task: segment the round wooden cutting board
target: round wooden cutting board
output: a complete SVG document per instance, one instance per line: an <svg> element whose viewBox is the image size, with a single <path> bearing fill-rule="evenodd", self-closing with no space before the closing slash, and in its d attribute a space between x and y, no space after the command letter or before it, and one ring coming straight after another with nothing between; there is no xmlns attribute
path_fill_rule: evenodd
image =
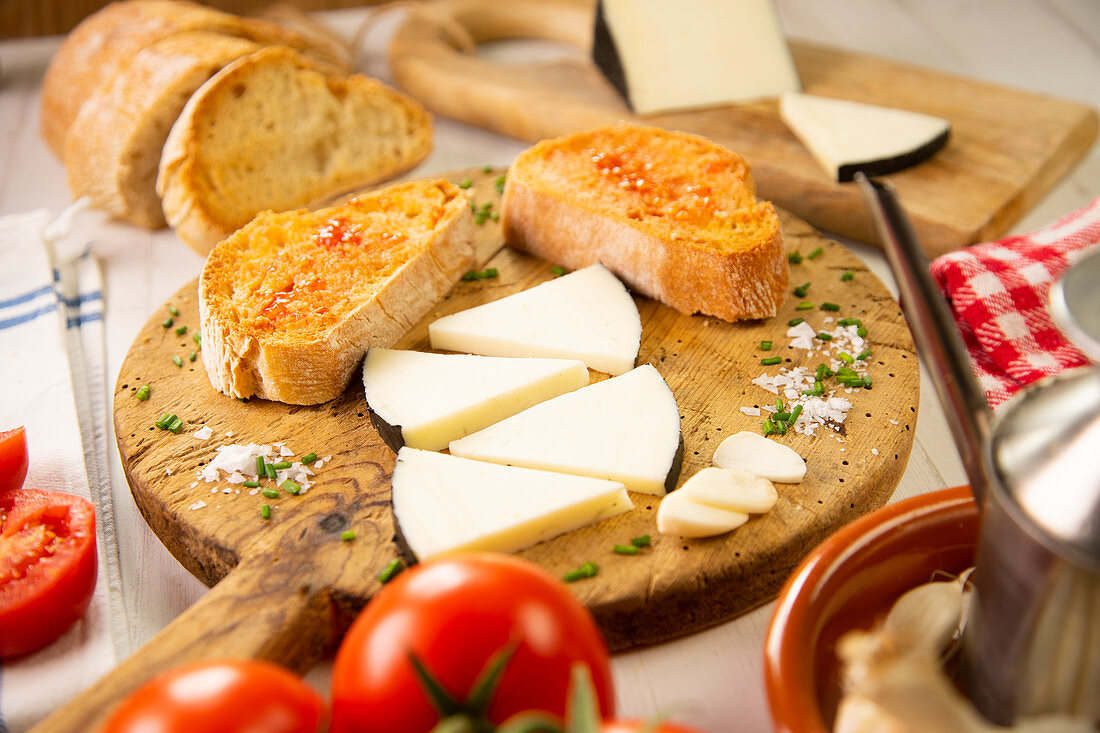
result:
<svg viewBox="0 0 1100 733"><path fill-rule="evenodd" d="M359 609L381 588L375 576L396 556L389 481L395 458L371 425L358 378L338 400L308 408L256 400L243 403L212 390L200 359L190 360L198 325L196 282L191 282L151 316L122 365L115 393L115 426L121 458L137 504L152 529L182 564L214 589L129 660L49 722L42 730L83 730L120 696L160 669L202 657L262 657L305 671L332 648ZM741 430L760 431L760 418L747 416L739 408L770 405L776 397L750 381L780 368L760 365L762 356L781 356L784 366L817 365L823 356L787 347L787 321L801 316L821 331L827 317L856 317L868 327L872 353L868 360L873 389L852 391L849 418L839 429L776 438L806 458L809 472L799 485L778 485L780 500L771 512L724 536L695 541L660 534L656 530L657 497L634 493L634 511L540 544L521 553L557 577L589 560L599 565L598 575L569 586L594 615L613 651L662 641L720 622L770 600L795 564L815 545L840 525L885 503L904 470L914 438L919 385L918 363L906 323L889 291L843 245L824 239L801 220L782 212L787 247L805 257L791 268L791 286L811 282L808 301L839 303L841 311L794 310L800 298L790 296L778 317L733 325L708 317L688 317L646 298L636 297L644 329L638 364L652 363L668 382L679 404L685 449L681 482L708 465L721 440ZM270 499L224 480L208 484L198 476L222 445L283 443L295 460L312 451L325 460L306 494ZM397 346L428 351L427 323L438 317L514 293L553 277L550 264L503 247L499 224L490 218L477 228L479 261L500 270L497 278L460 283ZM455 181L470 177L475 204L500 204L493 180L501 172L477 170L451 176ZM653 536L653 545L636 556L614 555L612 547L644 534ZM179 435L153 426L162 413L178 414L185 426ZM142 384L151 387L147 402L134 398ZM172 327L163 326L171 308L178 309ZM774 351L761 352L761 340L775 341ZM261 504L273 506L270 519L261 517ZM194 434L204 426L213 433L205 440ZM351 529L356 539L342 542L340 533Z"/></svg>

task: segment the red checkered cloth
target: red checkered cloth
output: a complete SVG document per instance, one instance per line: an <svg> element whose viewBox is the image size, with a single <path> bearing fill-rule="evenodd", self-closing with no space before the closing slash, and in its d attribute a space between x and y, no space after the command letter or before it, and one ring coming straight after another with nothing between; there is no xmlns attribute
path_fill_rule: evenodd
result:
<svg viewBox="0 0 1100 733"><path fill-rule="evenodd" d="M1053 322L1048 309L1049 286L1088 248L1100 242L1100 200L1099 196L1087 206L1035 232L972 246L940 257L931 264L931 272L949 301L962 336L971 356L973 369L991 405L995 408L1023 387L1041 378L1089 363L1088 359L1070 343Z"/></svg>

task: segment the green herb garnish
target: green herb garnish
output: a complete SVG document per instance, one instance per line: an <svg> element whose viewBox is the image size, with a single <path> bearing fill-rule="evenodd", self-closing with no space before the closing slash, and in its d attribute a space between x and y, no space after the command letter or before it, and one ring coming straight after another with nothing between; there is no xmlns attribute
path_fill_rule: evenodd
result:
<svg viewBox="0 0 1100 733"><path fill-rule="evenodd" d="M385 568L381 571L377 577L378 581L382 584L386 584L402 571L404 568L402 561L395 558L389 562Z"/></svg>
<svg viewBox="0 0 1100 733"><path fill-rule="evenodd" d="M149 399L151 392L151 388L147 385L142 385L135 393L135 398L141 401L145 401Z"/></svg>
<svg viewBox="0 0 1100 733"><path fill-rule="evenodd" d="M778 364L782 362L782 357L775 356L777 357L771 357L765 358L760 361L761 365L765 366L769 366Z"/></svg>

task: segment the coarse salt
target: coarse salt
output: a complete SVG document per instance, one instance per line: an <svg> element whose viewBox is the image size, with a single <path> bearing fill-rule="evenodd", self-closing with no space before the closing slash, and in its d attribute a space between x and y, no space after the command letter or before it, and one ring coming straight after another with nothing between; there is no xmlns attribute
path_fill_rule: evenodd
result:
<svg viewBox="0 0 1100 733"><path fill-rule="evenodd" d="M294 452L288 448L285 445L281 445L279 453L280 457L285 457L294 455Z"/></svg>
<svg viewBox="0 0 1100 733"><path fill-rule="evenodd" d="M213 433L212 429L208 426L205 426L195 431L192 434L193 437L199 440L207 440L211 437Z"/></svg>
<svg viewBox="0 0 1100 733"><path fill-rule="evenodd" d="M193 511L199 509L203 508L208 505L206 505L205 501L199 500L190 505L188 509Z"/></svg>
<svg viewBox="0 0 1100 733"><path fill-rule="evenodd" d="M761 411L759 407L741 407L741 412L748 416L754 417L758 417L761 415Z"/></svg>

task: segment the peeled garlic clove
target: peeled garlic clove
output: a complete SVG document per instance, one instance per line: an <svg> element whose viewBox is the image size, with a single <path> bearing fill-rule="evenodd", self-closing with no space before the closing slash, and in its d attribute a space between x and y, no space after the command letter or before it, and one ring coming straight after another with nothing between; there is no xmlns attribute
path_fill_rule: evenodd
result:
<svg viewBox="0 0 1100 733"><path fill-rule="evenodd" d="M712 462L717 467L739 469L776 482L787 483L798 483L804 478L806 471L805 461L794 450L754 432L742 431L724 440L715 452Z"/></svg>
<svg viewBox="0 0 1100 733"><path fill-rule="evenodd" d="M682 489L673 492L662 498L657 515L657 526L660 533L692 538L712 536L726 533L744 524L749 518L748 514L721 509L698 503L689 496L682 493Z"/></svg>
<svg viewBox="0 0 1100 733"><path fill-rule="evenodd" d="M777 501L778 495L773 485L769 480L741 470L725 468L710 467L703 469L690 478L677 492L689 496L698 503L712 507L740 513L759 514L769 511Z"/></svg>
<svg viewBox="0 0 1100 733"><path fill-rule="evenodd" d="M952 640L962 619L963 585L955 580L930 582L910 589L895 602L882 624L883 631L903 650L921 651L934 656L940 654Z"/></svg>

